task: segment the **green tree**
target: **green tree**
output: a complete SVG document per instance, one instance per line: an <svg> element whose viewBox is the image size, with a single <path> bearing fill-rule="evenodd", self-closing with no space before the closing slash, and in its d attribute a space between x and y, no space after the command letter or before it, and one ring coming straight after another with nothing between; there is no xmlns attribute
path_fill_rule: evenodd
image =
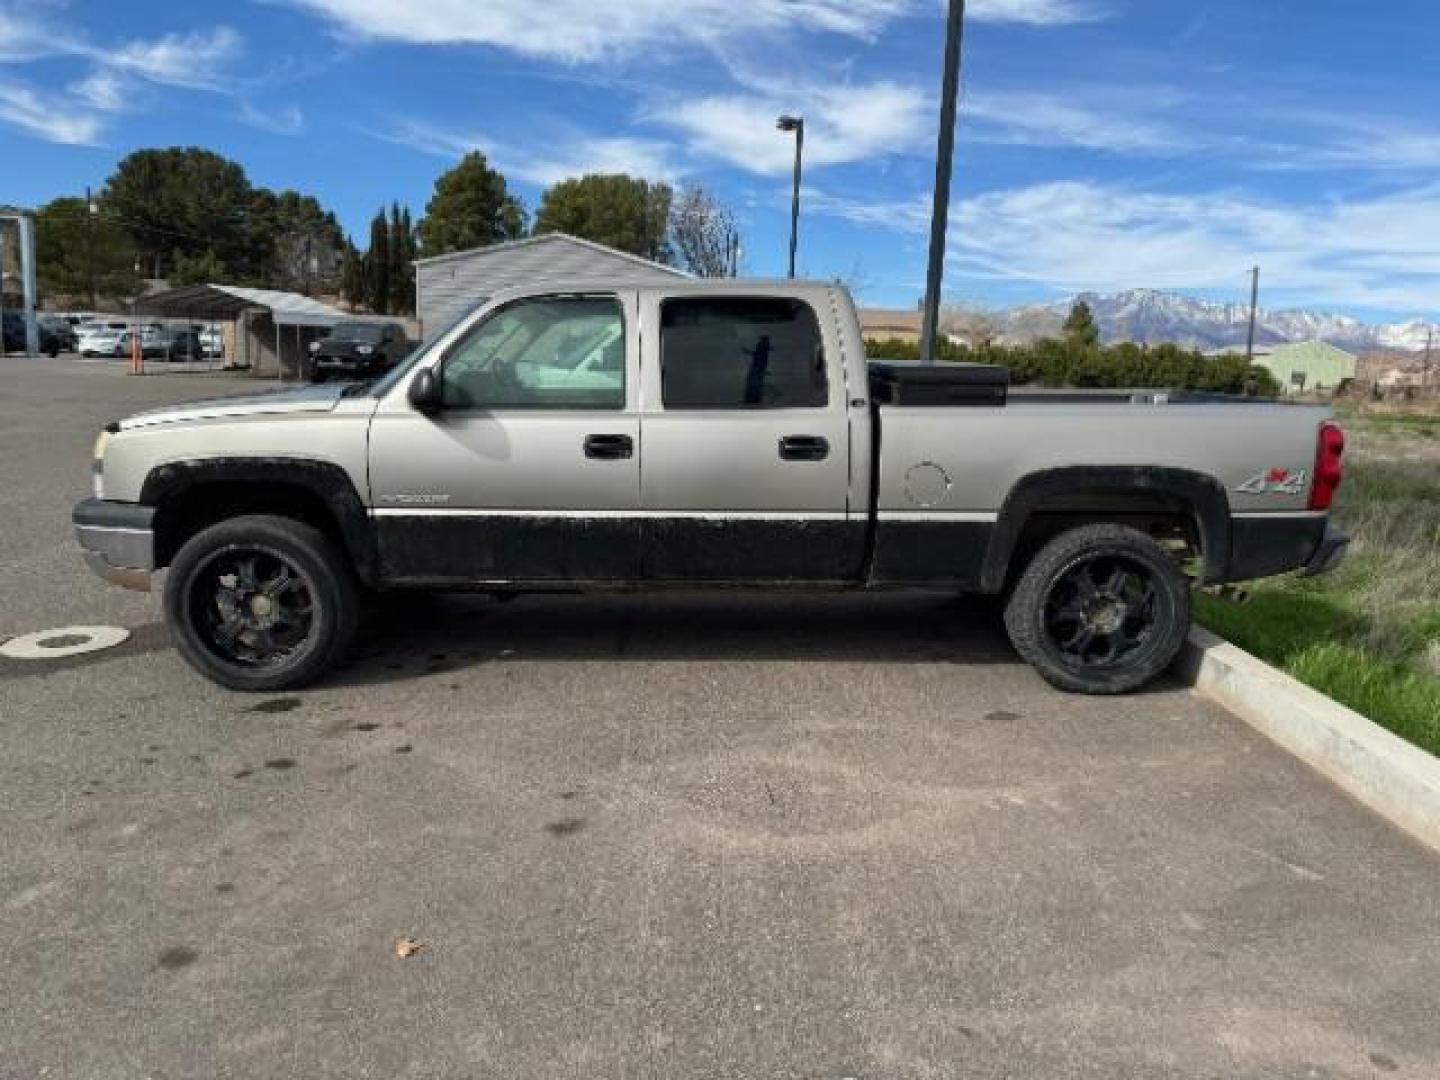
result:
<svg viewBox="0 0 1440 1080"><path fill-rule="evenodd" d="M223 269L238 277L255 278L260 268L255 266L251 216L253 190L241 166L207 150L177 148L139 150L122 159L101 194L102 209L129 233L139 255L144 276L165 278L173 271L177 255L187 257L213 252Z"/></svg>
<svg viewBox="0 0 1440 1080"><path fill-rule="evenodd" d="M413 262L416 256L414 233L408 208L402 209L398 203L392 203L389 222L390 284L391 314L407 314L413 312L414 296L414 273Z"/></svg>
<svg viewBox="0 0 1440 1080"><path fill-rule="evenodd" d="M353 243L347 238L344 244L341 275L341 293L345 300L353 307L363 306L367 300L366 278L363 257Z"/></svg>
<svg viewBox="0 0 1440 1080"><path fill-rule="evenodd" d="M340 225L334 214L325 210L315 197L291 190L274 193L264 188L254 192L249 223L251 275L272 287L311 294L318 292L333 292L339 289L345 241Z"/></svg>
<svg viewBox="0 0 1440 1080"><path fill-rule="evenodd" d="M225 277L225 269L219 258L213 250L190 254L177 250L173 253L168 280L172 286L181 286L224 282Z"/></svg>
<svg viewBox="0 0 1440 1080"><path fill-rule="evenodd" d="M659 262L670 263L673 259L669 238L672 191L668 185L621 174L591 174L565 180L546 190L536 218L535 233L563 232Z"/></svg>
<svg viewBox="0 0 1440 1080"><path fill-rule="evenodd" d="M470 152L456 165L438 178L419 230L425 254L431 256L485 246L522 237L525 230L525 214L520 202L509 193L504 176L490 167L484 155L478 152Z"/></svg>
<svg viewBox="0 0 1440 1080"><path fill-rule="evenodd" d="M1091 308L1085 301L1077 301L1072 307L1071 311L1064 324L1063 331L1067 343L1073 347L1084 349L1092 349L1099 344L1099 329L1095 322Z"/></svg>
<svg viewBox="0 0 1440 1080"><path fill-rule="evenodd" d="M378 314L388 313L391 295L391 263L389 247L389 226L383 207L372 220L370 247L366 257L367 298L369 309Z"/></svg>
<svg viewBox="0 0 1440 1080"><path fill-rule="evenodd" d="M128 234L97 206L94 213L89 212L84 198L56 198L36 212L36 255L38 286L47 297L71 297L77 305L93 306L92 300L129 298L139 292L141 281L135 270L136 250Z"/></svg>

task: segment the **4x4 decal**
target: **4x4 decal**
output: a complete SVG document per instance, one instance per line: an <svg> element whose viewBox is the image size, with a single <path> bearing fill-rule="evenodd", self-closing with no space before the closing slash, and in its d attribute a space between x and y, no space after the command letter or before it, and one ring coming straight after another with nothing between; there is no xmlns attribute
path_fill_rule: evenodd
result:
<svg viewBox="0 0 1440 1080"><path fill-rule="evenodd" d="M1282 468L1272 468L1264 472L1257 474L1236 488L1236 491L1249 494L1268 494L1301 495L1306 491L1309 477L1306 470L1290 470Z"/></svg>

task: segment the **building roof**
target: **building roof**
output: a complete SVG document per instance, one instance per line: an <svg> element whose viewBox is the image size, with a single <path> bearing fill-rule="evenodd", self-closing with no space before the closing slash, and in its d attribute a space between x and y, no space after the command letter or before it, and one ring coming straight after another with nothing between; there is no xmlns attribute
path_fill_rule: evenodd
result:
<svg viewBox="0 0 1440 1080"><path fill-rule="evenodd" d="M921 333L923 313L917 309L878 309L866 308L860 310L859 315L862 325L867 331L876 330L892 330Z"/></svg>
<svg viewBox="0 0 1440 1080"><path fill-rule="evenodd" d="M435 265L450 261L500 255L520 249L559 243L578 246L630 262L651 272L660 272L682 278L693 276L684 271L626 252L562 232L554 232L531 237L414 260L414 265L418 267Z"/></svg>
<svg viewBox="0 0 1440 1080"><path fill-rule="evenodd" d="M207 284L179 288L144 296L137 301L137 311L159 316L233 319L246 310L264 309L269 310L276 325L326 327L354 317L311 298L296 293L216 284Z"/></svg>

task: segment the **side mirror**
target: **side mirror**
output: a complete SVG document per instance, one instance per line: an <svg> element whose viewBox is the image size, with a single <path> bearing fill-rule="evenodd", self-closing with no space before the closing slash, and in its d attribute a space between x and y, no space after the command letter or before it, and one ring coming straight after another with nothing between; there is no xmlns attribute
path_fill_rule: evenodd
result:
<svg viewBox="0 0 1440 1080"><path fill-rule="evenodd" d="M435 368L425 368L416 374L409 384L408 391L408 400L412 407L424 415L432 416L440 412L443 404L441 382Z"/></svg>

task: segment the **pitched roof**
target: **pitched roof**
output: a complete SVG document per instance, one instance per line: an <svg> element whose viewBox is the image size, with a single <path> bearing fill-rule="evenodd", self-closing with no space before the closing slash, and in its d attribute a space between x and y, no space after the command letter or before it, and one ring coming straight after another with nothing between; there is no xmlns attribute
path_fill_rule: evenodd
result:
<svg viewBox="0 0 1440 1080"><path fill-rule="evenodd" d="M625 260L650 270L662 272L686 279L692 275L673 267L563 232L553 232L506 242L413 260L416 266L439 264L448 261L501 254L523 248L560 242L580 246L593 251Z"/></svg>
<svg viewBox="0 0 1440 1080"><path fill-rule="evenodd" d="M297 293L217 284L206 284L179 288L143 296L136 303L137 310L157 315L233 318L248 309L261 308L269 310L277 325L331 326L352 316L313 299Z"/></svg>

